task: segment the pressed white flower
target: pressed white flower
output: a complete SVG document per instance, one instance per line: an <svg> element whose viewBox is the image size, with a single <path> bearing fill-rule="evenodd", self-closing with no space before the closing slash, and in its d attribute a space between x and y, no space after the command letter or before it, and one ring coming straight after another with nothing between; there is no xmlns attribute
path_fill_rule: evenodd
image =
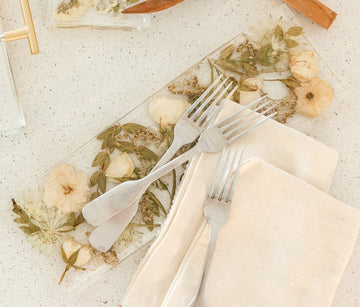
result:
<svg viewBox="0 0 360 307"><path fill-rule="evenodd" d="M186 100L180 99L169 98L164 96L158 96L153 98L152 98L149 104L149 113L151 118L157 123L163 125L168 125L175 124L190 106L190 104Z"/></svg>
<svg viewBox="0 0 360 307"><path fill-rule="evenodd" d="M65 213L78 212L83 208L88 201L90 189L89 186L89 178L85 173L78 171L71 165L63 164L54 169L50 174L44 185L44 199L46 206L55 207Z"/></svg>
<svg viewBox="0 0 360 307"><path fill-rule="evenodd" d="M251 89L256 88L256 90L251 91L239 90L240 104L244 105L245 106L258 99L261 98L261 93L260 91L263 85L264 80L260 78L249 78L245 80L241 83L245 86L248 86L250 90Z"/></svg>
<svg viewBox="0 0 360 307"><path fill-rule="evenodd" d="M329 106L333 98L333 90L330 84L326 81L316 77L311 80L311 81L303 83L300 87L295 88L295 92L298 98L297 105L297 111L302 114L308 117L315 117L320 115L321 111Z"/></svg>
<svg viewBox="0 0 360 307"><path fill-rule="evenodd" d="M64 235L64 225L68 220L69 216L63 213L56 208L46 206L41 197L41 192L37 189L36 189L24 194L20 206L28 215L33 223L37 225L40 229L40 230L28 236L28 238L34 246L38 248L41 252L45 252L49 254L54 247Z"/></svg>
<svg viewBox="0 0 360 307"><path fill-rule="evenodd" d="M122 153L111 161L105 173L106 176L109 181L117 183L118 182L117 178L128 177L132 174L135 168L134 162L133 161L128 153Z"/></svg>
<svg viewBox="0 0 360 307"><path fill-rule="evenodd" d="M93 255L93 250L90 245L85 245L81 244L73 239L74 238L70 238L66 240L65 240L62 246L62 248L64 252L67 259L69 259L72 255L78 251L78 253L75 261L73 265L80 268L82 267L89 262Z"/></svg>
<svg viewBox="0 0 360 307"><path fill-rule="evenodd" d="M289 66L291 70L291 71L295 78L301 81L308 81L312 79L319 71L319 67L314 51L301 51L291 56L291 60Z"/></svg>

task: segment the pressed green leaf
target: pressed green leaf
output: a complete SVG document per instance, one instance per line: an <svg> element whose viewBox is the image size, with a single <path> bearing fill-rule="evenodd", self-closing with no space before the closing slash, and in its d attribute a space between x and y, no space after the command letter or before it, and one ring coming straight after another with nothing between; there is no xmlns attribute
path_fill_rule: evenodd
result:
<svg viewBox="0 0 360 307"><path fill-rule="evenodd" d="M284 34L283 30L280 25L277 25L274 30L274 32L275 36L277 36L281 41L283 38Z"/></svg>
<svg viewBox="0 0 360 307"><path fill-rule="evenodd" d="M21 226L19 227L25 234L30 235L40 230L41 229L37 227L36 229L36 227L28 226Z"/></svg>
<svg viewBox="0 0 360 307"><path fill-rule="evenodd" d="M304 34L304 31L302 27L298 26L292 26L294 27L289 28L287 32L286 33L287 35L292 36L298 36Z"/></svg>
<svg viewBox="0 0 360 307"><path fill-rule="evenodd" d="M115 125L108 128L96 137L100 140L103 139L109 136L109 135L113 135L114 136L121 132L121 126L119 125Z"/></svg>
<svg viewBox="0 0 360 307"><path fill-rule="evenodd" d="M125 141L118 141L116 144L117 147L120 151L128 153L135 153L137 149L136 145L133 144L133 143Z"/></svg>
<svg viewBox="0 0 360 307"><path fill-rule="evenodd" d="M104 159L108 159L110 158L108 154L106 154L108 153L103 151L103 152L98 153L94 160L92 164L92 167L98 166L106 160Z"/></svg>
<svg viewBox="0 0 360 307"><path fill-rule="evenodd" d="M164 207L160 201L155 195L155 194L149 191L148 191L147 195L148 193L149 196L154 202L163 212L165 215L166 217L167 213Z"/></svg>
<svg viewBox="0 0 360 307"><path fill-rule="evenodd" d="M103 171L105 171L108 167L110 163L110 156L108 153L106 157L104 160L101 165L102 172Z"/></svg>
<svg viewBox="0 0 360 307"><path fill-rule="evenodd" d="M301 82L294 77L292 76L289 77L285 79L279 79L279 81L283 82L288 88L293 89L300 86L301 84Z"/></svg>
<svg viewBox="0 0 360 307"><path fill-rule="evenodd" d="M157 161L158 159L158 155L153 152L153 151L148 148L144 146L140 146L138 149L138 153L144 160L149 161Z"/></svg>
<svg viewBox="0 0 360 307"><path fill-rule="evenodd" d="M74 227L76 227L82 223L84 222L84 218L81 212L76 219L73 224Z"/></svg>
<svg viewBox="0 0 360 307"><path fill-rule="evenodd" d="M92 193L90 197L90 201L91 201L95 199L101 195L99 192L96 192Z"/></svg>
<svg viewBox="0 0 360 307"><path fill-rule="evenodd" d="M284 40L286 44L289 49L292 48L299 46L299 43L297 41L290 39L284 39Z"/></svg>
<svg viewBox="0 0 360 307"><path fill-rule="evenodd" d="M26 223L24 219L21 217L17 218L13 220L15 223L21 224L25 224Z"/></svg>
<svg viewBox="0 0 360 307"><path fill-rule="evenodd" d="M106 189L106 177L104 173L100 173L98 181L98 185L102 193L105 193Z"/></svg>
<svg viewBox="0 0 360 307"><path fill-rule="evenodd" d="M66 254L62 246L61 247L61 254L62 258L65 263L68 263L68 258L67 260Z"/></svg>
<svg viewBox="0 0 360 307"><path fill-rule="evenodd" d="M74 265L74 264L76 261L81 248L80 248L69 257L68 262L70 265Z"/></svg>
<svg viewBox="0 0 360 307"><path fill-rule="evenodd" d="M97 184L99 179L100 171L95 171L97 172L94 172L90 179L90 185L91 187L96 185Z"/></svg>
<svg viewBox="0 0 360 307"><path fill-rule="evenodd" d="M147 132L148 130L149 129L139 124L133 123L127 123L122 126L122 127L124 131L128 133L133 134L136 132Z"/></svg>

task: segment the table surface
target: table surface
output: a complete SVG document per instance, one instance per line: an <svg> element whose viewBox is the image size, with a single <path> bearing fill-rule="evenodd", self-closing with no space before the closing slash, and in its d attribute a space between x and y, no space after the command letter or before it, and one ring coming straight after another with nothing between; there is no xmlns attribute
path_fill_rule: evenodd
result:
<svg viewBox="0 0 360 307"><path fill-rule="evenodd" d="M259 0L255 1L235 0L189 0L169 10L152 15L152 27L144 32L130 32L84 28L74 29L49 29L44 26L44 17L46 13L46 1L30 0L37 32L41 53L31 57L26 40L9 43L8 50L18 92L27 120L27 127L18 133L0 137L0 188L1 212L9 210L12 191L38 173L42 173L106 126L111 123L204 56L239 33L247 24L252 23L275 7L281 4L281 0ZM328 31L322 29L302 16L295 14L305 27L314 45L347 85L349 93L344 101L336 101L336 114L315 119L315 129L304 132L340 151L340 158L331 193L335 197L360 209L360 120L360 105L357 100L360 96L360 54L359 50L360 22L358 15L360 7L358 0L321 0L340 15ZM99 281L86 290L70 294L59 293L57 285L47 283L42 267L32 267L31 259L16 245L9 230L0 225L0 306L117 306L143 255L144 250L121 264L116 272ZM359 239L335 296L334 306L360 306L360 243ZM18 1L3 0L0 5L1 20L4 28L8 30L22 26L22 19Z"/></svg>

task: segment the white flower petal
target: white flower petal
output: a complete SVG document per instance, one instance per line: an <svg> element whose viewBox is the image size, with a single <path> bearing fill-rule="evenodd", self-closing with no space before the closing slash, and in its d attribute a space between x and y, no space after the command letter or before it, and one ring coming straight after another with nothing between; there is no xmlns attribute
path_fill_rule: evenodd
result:
<svg viewBox="0 0 360 307"><path fill-rule="evenodd" d="M117 183L118 182L115 178L129 177L133 172L135 168L134 162L133 161L130 156L126 153L122 153L111 161L105 173L105 174L109 181Z"/></svg>
<svg viewBox="0 0 360 307"><path fill-rule="evenodd" d="M190 105L186 100L169 98L164 96L158 96L153 98L152 98L149 104L149 112L150 116L156 123L166 125L171 124L175 124L180 118L184 113Z"/></svg>

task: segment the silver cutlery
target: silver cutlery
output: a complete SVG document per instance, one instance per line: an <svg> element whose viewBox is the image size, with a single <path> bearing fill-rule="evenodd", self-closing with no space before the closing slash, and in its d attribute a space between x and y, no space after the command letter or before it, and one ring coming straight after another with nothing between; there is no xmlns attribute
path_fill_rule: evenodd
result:
<svg viewBox="0 0 360 307"><path fill-rule="evenodd" d="M215 250L218 235L221 228L227 220L229 215L231 203L241 167L242 152L240 153L236 150L232 150L227 154L221 173L219 174L222 158L224 153L224 149L218 160L210 185L204 207L204 214L209 226L210 233L209 240L204 263L202 275L198 291L192 300L188 307L201 306L204 290L207 282L212 261Z"/></svg>
<svg viewBox="0 0 360 307"><path fill-rule="evenodd" d="M229 144L246 134L264 122L268 119L273 117L276 113L273 113L261 119L258 118L273 110L273 106L256 115L252 116L255 112L266 107L269 102L261 104L254 109L241 116L239 115L246 110L242 109L227 117L216 124L206 129L200 137L198 143L192 149L151 173L147 176L137 181L129 181L122 184L105 194L107 197L105 202L101 197L88 204L83 210L83 214L88 223L96 226L101 224L107 220L109 220L108 224L106 223L95 229L95 234L99 231L104 231L104 234L97 236L105 241L95 240L90 236L89 240L93 247L101 251L105 251L109 249L127 225L123 225L122 229L118 228L118 233L107 232L107 230L113 230L117 221L109 219L109 218L138 200L151 183L169 172L169 171L190 159L197 154L204 152L215 152L219 151ZM134 216L136 212L136 207L134 206L133 211L129 213L129 216Z"/></svg>

